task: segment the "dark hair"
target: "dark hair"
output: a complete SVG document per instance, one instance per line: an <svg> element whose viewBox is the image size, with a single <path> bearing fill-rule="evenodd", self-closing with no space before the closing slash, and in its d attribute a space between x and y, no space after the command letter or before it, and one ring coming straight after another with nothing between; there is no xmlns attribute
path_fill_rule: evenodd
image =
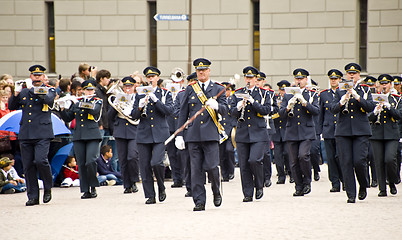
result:
<svg viewBox="0 0 402 240"><path fill-rule="evenodd" d="M105 78L103 77L109 78L111 77L111 73L107 70L103 69L99 71L98 71L96 75L96 82L99 83L101 78Z"/></svg>
<svg viewBox="0 0 402 240"><path fill-rule="evenodd" d="M271 89L272 89L271 85L267 83L266 83L262 86L267 87L267 86Z"/></svg>
<svg viewBox="0 0 402 240"><path fill-rule="evenodd" d="M11 160L15 159L14 158L14 155L10 153L4 153L0 155L0 158L7 157Z"/></svg>
<svg viewBox="0 0 402 240"><path fill-rule="evenodd" d="M61 91L66 92L68 91L68 86L72 84L71 83L70 79L64 78L62 78L59 83L59 89L60 87Z"/></svg>
<svg viewBox="0 0 402 240"><path fill-rule="evenodd" d="M105 145L101 147L100 152L102 156L103 156L112 149L110 145Z"/></svg>
<svg viewBox="0 0 402 240"><path fill-rule="evenodd" d="M73 159L76 159L72 156L68 156L65 162L65 165L67 165L72 162Z"/></svg>

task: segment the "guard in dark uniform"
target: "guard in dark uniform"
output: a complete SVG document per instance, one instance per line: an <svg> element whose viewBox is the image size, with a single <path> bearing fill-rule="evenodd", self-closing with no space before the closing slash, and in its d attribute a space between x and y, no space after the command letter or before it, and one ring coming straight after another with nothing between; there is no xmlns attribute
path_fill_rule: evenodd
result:
<svg viewBox="0 0 402 240"><path fill-rule="evenodd" d="M321 133L318 122L319 122L319 114L317 115L313 115L313 117L316 133L316 138L311 142L310 157L311 162L313 171L313 178L315 181L319 181L320 177L320 173L321 153L321 139L320 137ZM317 95L319 99L319 88L317 83L312 79L311 80L311 86L309 86L309 89L313 90L315 92L311 94L313 95ZM313 99L315 98L311 98L309 99Z"/></svg>
<svg viewBox="0 0 402 240"><path fill-rule="evenodd" d="M359 192L358 196L359 200L364 200L367 195L366 187L368 187L367 174L367 159L369 138L372 134L367 113L373 111L375 106L368 86L360 84L360 75L361 67L355 63L350 63L345 66L347 81L353 81L354 88L347 90L337 89L331 108L332 114L338 114L337 125L335 131L336 144L341 165L344 184L348 198L347 203L355 203L356 193L355 173L360 186Z"/></svg>
<svg viewBox="0 0 402 240"><path fill-rule="evenodd" d="M225 131L218 121L218 113L224 115L228 110L227 100L223 92L216 100L212 97L225 90L223 86L213 81L209 78L211 62L207 59L203 58L199 58L193 61L196 70L198 82L195 82L187 87L181 100L179 120L179 126L181 126L199 110L205 105L207 109L201 114L189 125L184 139L183 140L183 133L179 133L175 140L176 147L183 150L185 146L184 140L186 141L189 150L191 165L191 185L193 200L195 204L194 211L205 211L206 193L204 185L205 177L207 171L214 197L214 206L219 207L222 202L222 197L220 193L220 179L218 166L219 164L219 147L220 135Z"/></svg>
<svg viewBox="0 0 402 240"><path fill-rule="evenodd" d="M138 152L136 140L138 120L131 119L132 108L136 97L135 90L135 86L136 82L133 78L128 76L122 79L123 86L123 90L126 95L116 97L121 99L112 99L114 104L109 109L109 118L113 120L109 122L113 127L113 136L116 141L120 167L123 181L124 193L132 193L139 192L135 182L139 182L139 167ZM123 109L119 108L118 105L126 107ZM119 112L115 109L119 109Z"/></svg>
<svg viewBox="0 0 402 240"><path fill-rule="evenodd" d="M219 145L220 153L220 163L222 179L223 182L228 182L234 178L235 162L235 152L233 144L230 138L229 138ZM231 136L233 128L237 125L237 119L231 116L229 112L226 114L221 116L220 124L224 127L227 136ZM227 82L221 82L226 88L226 93L227 102L229 103L233 97L232 92L235 90L233 85Z"/></svg>
<svg viewBox="0 0 402 240"><path fill-rule="evenodd" d="M280 116L279 112L272 114L272 119L273 119L276 132L272 137L272 139L274 146L274 155L276 170L277 168L278 178L276 184L284 184L286 179L287 173L290 177L290 183L293 183L294 181L290 171L289 158L286 146L285 135L287 119L287 116ZM286 87L290 87L291 84L286 80L283 80L277 83L277 85L279 88L279 93L275 97L278 106L280 106L283 99L285 93L284 88Z"/></svg>
<svg viewBox="0 0 402 240"><path fill-rule="evenodd" d="M398 185L401 181L400 172L401 168L402 150L402 121L398 121L399 130L400 134L400 138L398 146L397 155L397 167L398 167L397 171L398 177L397 183ZM394 93L393 94L401 95L401 89L402 77L398 76L393 76L393 90L391 89L392 92L394 89Z"/></svg>
<svg viewBox="0 0 402 240"><path fill-rule="evenodd" d="M158 196L159 201L162 202L166 199L166 195L164 183L164 171L165 167L163 162L165 155L165 147L164 142L169 136L169 129L166 117L173 113L174 108L171 93L164 94L166 90L161 89L157 85L159 78L160 70L155 67L150 66L150 67L145 68L143 72L147 80L154 89L154 91L147 96L143 94L137 96L134 104L132 116L135 119L141 119L137 129L137 144L139 153L140 169L144 192L146 200L145 204L156 204L155 196L154 181L154 174L157 181L159 195ZM166 96L163 103L162 96Z"/></svg>
<svg viewBox="0 0 402 240"><path fill-rule="evenodd" d="M99 156L100 152L100 144L102 137L99 129L98 122L100 119L102 107L102 101L100 98L94 97L95 93L96 83L93 79L84 81L81 85L84 91L85 96L67 110L62 105L60 114L64 121L69 122L75 118L76 123L73 136L74 150L78 165L80 184L80 190L83 194L80 199L97 198L96 187L99 187L99 182L97 178L97 164L96 160Z"/></svg>
<svg viewBox="0 0 402 240"><path fill-rule="evenodd" d="M287 141L287 146L292 174L295 181L295 190L293 196L302 196L311 192L311 164L310 157L311 141L316 138L316 134L313 115L319 115L318 97L313 90L306 90L308 71L304 69L298 68L293 71L296 86L299 86L303 93L291 94L285 94L284 98L281 104L280 115L287 118L287 122L285 136L285 141Z"/></svg>
<svg viewBox="0 0 402 240"><path fill-rule="evenodd" d="M16 84L14 93L10 98L8 102L8 109L13 110L22 109L22 117L20 123L20 130L18 136L20 146L24 172L26 181L28 201L26 202L26 206L39 205L39 199L38 172L44 184L44 189L43 202L48 203L51 199L51 190L53 182L52 178L51 169L48 160L50 141L54 137L51 118L51 112L49 108L53 106L54 99L56 95L54 88L47 86L43 84L45 67L39 65L32 65L29 69L33 87L29 87L22 89L22 85ZM40 89L45 88L48 90L47 94L42 94Z"/></svg>
<svg viewBox="0 0 402 240"><path fill-rule="evenodd" d="M386 187L386 179L388 179L391 194L395 195L397 192L396 184L398 180L396 156L399 142L398 119L399 121L402 116L402 105L399 103L400 99L399 95L390 94L392 77L386 73L377 77L380 84L379 92L387 95L388 102L381 103L377 103L377 105L373 112L369 114L369 118L373 135L369 138L373 149L380 193L377 196L382 197L387 196Z"/></svg>
<svg viewBox="0 0 402 240"><path fill-rule="evenodd" d="M244 197L243 202L249 202L253 201L254 189L255 187L255 198L258 199L262 198L263 194L264 181L263 164L264 153L268 145L269 136L266 127L266 122L263 116L269 114L271 110L270 98L263 100L266 95L266 90L256 87L257 76L259 72L256 68L250 66L243 69L244 78L246 83L246 87L236 90L230 104L230 114L238 119L235 137L241 175L242 188ZM245 98L241 98L238 94L247 94Z"/></svg>
<svg viewBox="0 0 402 240"><path fill-rule="evenodd" d="M330 84L330 88L322 91L321 90L319 104L320 108L319 121L319 125L320 131L324 140L325 147L327 159L328 170L328 174L332 187L329 192L340 192L342 179L342 173L337 151L336 143L335 138L335 131L337 119L337 114L333 114L330 110L334 97L337 88L343 76L342 72L336 69L332 69L328 71L328 75Z"/></svg>

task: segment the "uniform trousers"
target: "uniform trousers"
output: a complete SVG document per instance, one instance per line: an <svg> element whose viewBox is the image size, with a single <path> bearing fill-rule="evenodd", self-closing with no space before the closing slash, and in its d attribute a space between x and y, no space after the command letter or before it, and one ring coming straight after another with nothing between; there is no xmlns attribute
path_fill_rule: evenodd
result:
<svg viewBox="0 0 402 240"><path fill-rule="evenodd" d="M401 168L402 150L402 144L400 141L398 145L397 156L397 169L398 179L397 183L400 183L401 181L400 172Z"/></svg>
<svg viewBox="0 0 402 240"><path fill-rule="evenodd" d="M377 177L380 191L386 191L386 178L391 183L396 183L398 180L397 169L397 165L396 158L398 146L398 140L370 140L373 150L376 168L377 173Z"/></svg>
<svg viewBox="0 0 402 240"><path fill-rule="evenodd" d="M170 141L166 147L167 152L170 164L172 174L172 178L174 183L182 183L183 181L182 165L181 161L180 156L178 153L178 149L176 148L175 143L174 141Z"/></svg>
<svg viewBox="0 0 402 240"><path fill-rule="evenodd" d="M124 188L131 188L134 183L139 182L139 168L138 151L136 141L135 139L128 139L116 138L117 149L119 157L119 161L123 182Z"/></svg>
<svg viewBox="0 0 402 240"><path fill-rule="evenodd" d="M53 182L50 164L49 165L48 156L50 143L50 139L35 139L33 140L20 140L21 155L25 177L27 189L27 193L28 199L39 199L39 188L37 174L39 173L40 178L43 180L44 188L46 190L51 190Z"/></svg>
<svg viewBox="0 0 402 240"><path fill-rule="evenodd" d="M263 162L264 154L266 146L267 148L267 143L265 140L264 142L246 143L237 142L237 149L239 161L240 170L241 174L241 179L243 194L246 197L252 197L254 192L254 187L257 189L262 189L264 181Z"/></svg>
<svg viewBox="0 0 402 240"><path fill-rule="evenodd" d="M191 169L190 158L188 150L188 146L186 143L186 146L184 150L178 150L178 153L182 162L183 170L183 175L187 191L191 192Z"/></svg>
<svg viewBox="0 0 402 240"><path fill-rule="evenodd" d="M289 162L289 158L286 145L286 142L280 141L282 142L274 142L274 153L275 165L277 170L278 176L278 180L285 180L286 178L286 174L285 169L288 170L290 169Z"/></svg>
<svg viewBox="0 0 402 240"><path fill-rule="evenodd" d="M206 200L206 192L204 184L205 182L205 172L208 172L208 177L211 182L212 191L214 195L220 194L219 188L220 186L219 167L218 169L219 161L219 143L216 141L208 141L204 142L188 142L188 146L190 159L191 169L191 188L192 192L193 200L195 204L205 204Z"/></svg>
<svg viewBox="0 0 402 240"><path fill-rule="evenodd" d="M234 147L230 139L228 139L221 144L219 145L220 155L220 162L222 178L225 179L229 179L230 175L234 175L235 163L235 156Z"/></svg>
<svg viewBox="0 0 402 240"><path fill-rule="evenodd" d="M324 139L325 148L327 157L328 171L328 173L329 179L332 185L332 187L340 189L340 182L342 182L342 173L338 155L336 146L336 142L335 139Z"/></svg>
<svg viewBox="0 0 402 240"><path fill-rule="evenodd" d="M290 166L292 175L295 181L295 190L299 191L303 190L304 186L311 184L311 163L310 158L311 140L304 140L302 141L287 141L287 145L289 156Z"/></svg>
<svg viewBox="0 0 402 240"><path fill-rule="evenodd" d="M96 160L100 154L100 139L95 139L93 140L78 140L73 142L75 154L77 161L79 174L80 184L80 192L89 192L90 187L99 187L99 182L97 178L97 164Z"/></svg>
<svg viewBox="0 0 402 240"><path fill-rule="evenodd" d="M360 186L360 188L364 189L368 187L368 184L366 176L367 174L367 165L368 145L369 143L368 136L340 136L336 138L336 143L337 147L342 170L342 174L344 182L345 189L347 193L348 198L356 198L356 187L355 174Z"/></svg>
<svg viewBox="0 0 402 240"><path fill-rule="evenodd" d="M271 150L270 148L271 144L271 140L268 129L267 128L268 136L269 136L266 143L266 147L264 149L263 165L263 169L264 181L269 180L271 179L272 173L272 167Z"/></svg>
<svg viewBox="0 0 402 240"><path fill-rule="evenodd" d="M158 188L159 192L164 191L165 189L164 182L164 178L165 168L163 163L165 151L165 147L164 143L150 143L152 144L137 143L139 155L139 160L140 170L145 197L146 198L155 198L154 180L153 175L154 174L157 181Z"/></svg>
<svg viewBox="0 0 402 240"><path fill-rule="evenodd" d="M376 161L374 157L373 149L371 145L371 141L369 141L368 156L367 174L367 179L369 186L370 184L370 172L371 174L371 178L373 181L377 181L377 176L376 165Z"/></svg>
<svg viewBox="0 0 402 240"><path fill-rule="evenodd" d="M320 168L321 156L320 139L320 135L317 135L315 140L312 140L311 143L310 158L314 173L316 173L320 172Z"/></svg>

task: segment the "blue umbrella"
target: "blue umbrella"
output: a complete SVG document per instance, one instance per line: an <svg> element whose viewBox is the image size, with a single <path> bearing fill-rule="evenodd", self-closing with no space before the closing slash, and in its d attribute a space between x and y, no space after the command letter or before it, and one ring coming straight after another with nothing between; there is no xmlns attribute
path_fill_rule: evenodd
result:
<svg viewBox="0 0 402 240"><path fill-rule="evenodd" d="M22 110L17 110L7 114L0 119L0 130L4 130L14 132L17 134L19 133L21 117L22 117ZM52 124L54 135L69 134L71 134L70 130L66 127L64 123L58 116L53 113L51 115Z"/></svg>
<svg viewBox="0 0 402 240"><path fill-rule="evenodd" d="M70 143L60 148L54 156L51 161L51 168L53 181L55 181L55 180L59 173L62 167L62 166L69 155L70 152L73 146L73 143Z"/></svg>

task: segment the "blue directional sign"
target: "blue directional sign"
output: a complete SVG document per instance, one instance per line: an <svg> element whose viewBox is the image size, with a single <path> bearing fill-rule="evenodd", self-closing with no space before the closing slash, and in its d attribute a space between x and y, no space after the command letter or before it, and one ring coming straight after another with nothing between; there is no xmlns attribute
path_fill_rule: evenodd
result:
<svg viewBox="0 0 402 240"><path fill-rule="evenodd" d="M155 20L158 21L188 21L189 19L188 15L184 14L156 14L154 17Z"/></svg>

